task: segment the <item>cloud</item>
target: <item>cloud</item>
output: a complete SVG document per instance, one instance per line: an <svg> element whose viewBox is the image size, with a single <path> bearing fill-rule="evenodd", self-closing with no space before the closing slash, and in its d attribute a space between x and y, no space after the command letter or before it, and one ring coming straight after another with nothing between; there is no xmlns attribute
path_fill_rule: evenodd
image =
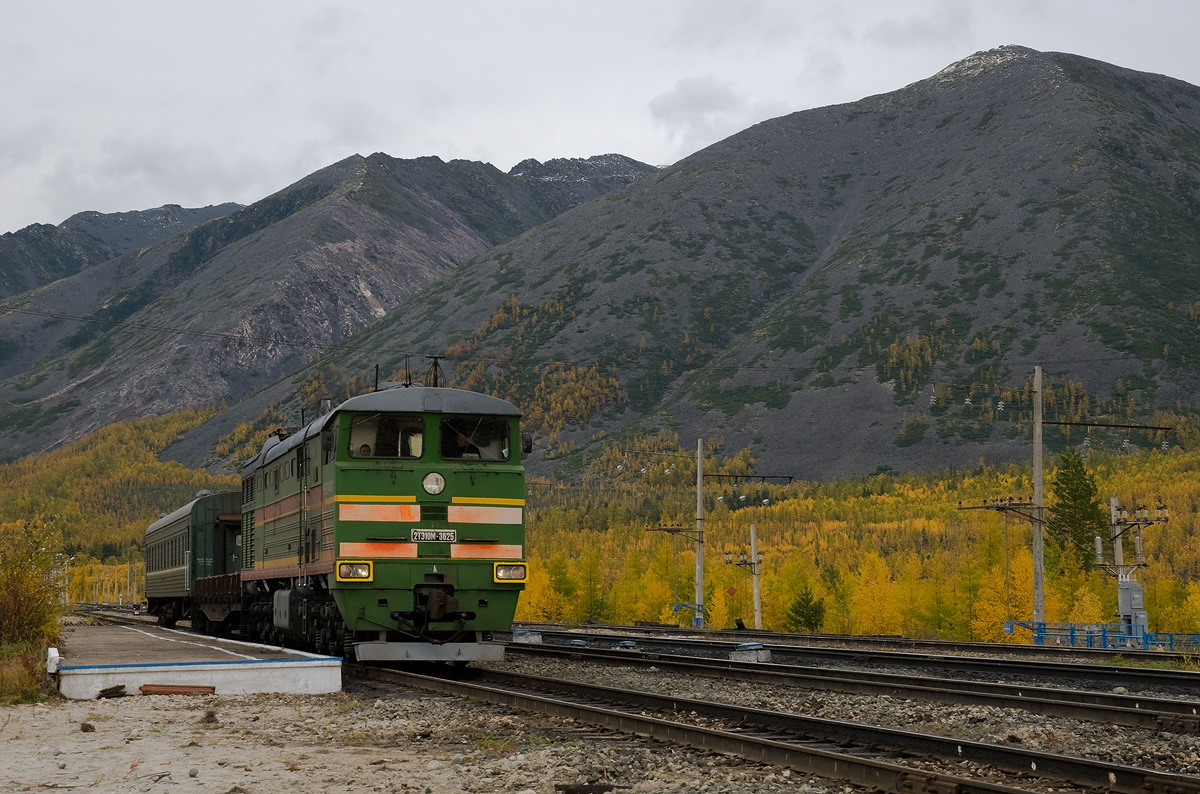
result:
<svg viewBox="0 0 1200 794"><path fill-rule="evenodd" d="M799 82L804 85L828 85L840 82L848 75L848 69L844 58L832 49L822 47L814 50L805 60L799 75Z"/></svg>
<svg viewBox="0 0 1200 794"><path fill-rule="evenodd" d="M730 86L712 75L682 78L668 91L652 99L649 104L649 111L655 122L666 130L681 152L693 152L740 130L747 113L747 105Z"/></svg>
<svg viewBox="0 0 1200 794"><path fill-rule="evenodd" d="M725 0L694 0L682 8L673 34L667 39L672 45L708 51L717 48L756 49L766 45L775 45L795 37L799 30L797 25L798 19L790 2L769 2L765 0L740 0L736 3Z"/></svg>
<svg viewBox="0 0 1200 794"><path fill-rule="evenodd" d="M601 6L534 0L509 5L488 0L420 4L365 0L271 0L248 4L225 0L194 4L142 0L73 4L68 15L56 3L10 2L0 32L0 104L13 111L0 116L0 232L86 210L115 211L176 203L255 200L355 152L490 160L504 169L526 157L568 157L615 151L653 163L669 163L770 116L863 98L920 80L975 51L1010 43L1079 54L1200 83L1190 38L1200 16L1195 0L1080 0L967 3L960 0L678 0L672 3L614 0Z"/></svg>
<svg viewBox="0 0 1200 794"><path fill-rule="evenodd" d="M898 50L920 50L933 47L940 48L951 46L968 39L972 27L973 17L970 6L965 3L942 0L928 7L926 13L909 13L898 17L885 19L866 28L863 35L864 42ZM899 4L895 8L911 8L905 4Z"/></svg>

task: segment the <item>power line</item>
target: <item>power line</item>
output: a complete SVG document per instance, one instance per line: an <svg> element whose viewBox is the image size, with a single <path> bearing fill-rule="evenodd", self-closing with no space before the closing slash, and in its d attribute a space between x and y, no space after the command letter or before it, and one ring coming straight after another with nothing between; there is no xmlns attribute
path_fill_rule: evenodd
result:
<svg viewBox="0 0 1200 794"><path fill-rule="evenodd" d="M428 354L408 351L386 351L380 348L359 347L345 342L324 344L308 341L294 341L278 335L268 336L255 336L229 332L195 330L126 320L114 321L27 308L7 308L0 312L0 316L17 313L62 320L72 320L85 323L108 325L108 330L129 329L169 333L177 335L229 340L230 341L262 344L271 343L300 348L316 348L325 352L340 349L349 351L387 353L398 355L432 356Z"/></svg>
<svg viewBox="0 0 1200 794"><path fill-rule="evenodd" d="M1041 424L1052 425L1105 428L1146 430L1161 431L1174 431L1175 427L1169 427L1142 425L1103 423L1077 422L1049 421L1044 420Z"/></svg>
<svg viewBox="0 0 1200 794"><path fill-rule="evenodd" d="M388 349L345 341L327 343L291 340L280 335L262 336L216 331L208 331L127 320L113 320L24 307L8 307L0 310L0 315L20 314L108 326L108 330L128 329L254 344L274 344L297 348L313 349L323 353L339 351L399 356L404 355L428 358L436 356L462 365L476 363L493 365L502 364L533 366L604 366L624 370L653 370L661 367L661 362L641 364L629 362L592 360L588 362L548 358L518 357L504 354L498 355L466 354L457 356L441 353ZM679 378L698 371L721 372L799 373L813 371L811 366L724 364L710 363L681 372ZM995 388L1002 389L1015 389L1020 387L1002 386L993 381L966 383L939 380L932 377L927 382L936 390L939 386L967 390ZM1105 357L1053 360L1043 363L1107 363L1132 361L1128 356L1109 356ZM830 375L861 373L877 369L876 363L849 367L836 367L824 372ZM1008 366L1020 366L1028 362L1016 361Z"/></svg>

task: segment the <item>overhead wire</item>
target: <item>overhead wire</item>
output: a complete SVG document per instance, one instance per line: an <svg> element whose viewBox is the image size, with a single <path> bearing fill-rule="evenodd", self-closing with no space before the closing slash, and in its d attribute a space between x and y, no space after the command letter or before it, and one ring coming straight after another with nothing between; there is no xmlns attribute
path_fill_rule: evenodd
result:
<svg viewBox="0 0 1200 794"><path fill-rule="evenodd" d="M471 354L457 355L410 350L400 350L355 343L351 340L325 343L309 340L294 340L282 335L258 336L242 333L204 330L128 320L112 320L25 307L0 307L0 315L20 314L109 326L108 330L129 329L255 344L275 344L292 347L314 349L324 353L339 351L437 358L462 363L474 362L495 364L508 363L529 366L551 366L555 365L588 366L600 364L634 370L659 369L662 362L640 364L633 362L603 362L598 359L586 362L570 359ZM767 364L728 364L708 363L694 369L735 372L782 372L791 373L812 371L810 366ZM1009 366L1066 363L1105 363L1128 362L1130 358L1122 356L1011 362ZM831 375L857 373L875 369L875 364L835 368L829 371ZM997 385L989 382L968 384L931 380L931 384L959 388L984 388Z"/></svg>

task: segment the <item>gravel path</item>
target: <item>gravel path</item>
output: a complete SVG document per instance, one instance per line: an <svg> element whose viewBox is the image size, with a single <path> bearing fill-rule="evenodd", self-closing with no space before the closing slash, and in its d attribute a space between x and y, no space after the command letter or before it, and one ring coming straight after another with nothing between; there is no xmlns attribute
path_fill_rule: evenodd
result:
<svg viewBox="0 0 1200 794"><path fill-rule="evenodd" d="M606 733L548 717L510 713L500 707L349 682L342 694L314 696L135 696L103 701L60 701L46 704L0 707L0 791L85 790L91 792L205 792L209 794L320 794L339 792L509 792L554 794L556 785L611 783L632 792L738 794L797 792L819 794L851 791L770 767Z"/></svg>

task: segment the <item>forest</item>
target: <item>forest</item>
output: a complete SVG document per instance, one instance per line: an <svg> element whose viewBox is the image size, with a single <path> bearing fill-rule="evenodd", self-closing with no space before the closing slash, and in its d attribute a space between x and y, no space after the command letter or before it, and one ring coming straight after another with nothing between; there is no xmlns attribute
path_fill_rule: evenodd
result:
<svg viewBox="0 0 1200 794"><path fill-rule="evenodd" d="M1004 634L1005 620L1031 620L1033 592L1032 527L1019 511L962 510L1009 497L1032 500L1031 466L992 467L982 463L967 471L901 474L888 472L862 478L783 484L755 481L751 457L744 450L724 458L719 438L708 440L704 472L731 476L711 479L704 489L705 606L708 625L728 629L737 618L752 626L752 583L748 567L735 564L748 549L751 524L756 528L764 628L1004 642L1030 641L1028 633ZM694 602L695 537L658 531L661 527L696 527L695 458L673 436L661 435L610 448L587 466L581 487L532 480L529 485L531 578L517 617L530 620L690 623L693 613L673 606ZM1168 505L1170 522L1148 528L1143 535L1145 567L1140 572L1153 631L1197 632L1200 628L1200 549L1195 536L1200 453L1178 449L1078 455L1070 446L1047 465L1046 620L1092 623L1115 620L1116 581L1095 566L1091 542L1082 549L1053 519L1066 509L1055 463L1073 456L1089 481L1094 534L1107 533L1109 496L1127 505ZM1126 542L1126 560L1133 562L1133 544ZM1105 556L1111 562L1111 543L1105 543Z"/></svg>
<svg viewBox="0 0 1200 794"><path fill-rule="evenodd" d="M738 619L753 625L749 566L735 564L748 549L751 524L757 533L764 628L773 629L1020 642L1029 636L1004 633L1004 620L1028 620L1032 613L1031 523L1015 511L960 509L1007 497L1028 499L1032 492L1030 467L977 465L969 470L901 474L893 472L822 482L758 479L748 450L726 450L720 438L704 440L705 620L711 627L728 628ZM695 446L667 432L608 444L582 464L576 483L529 478L527 490L527 546L531 574L517 617L526 620L690 623L694 598ZM55 569L56 602L128 601L141 593L141 537L150 522L194 497L196 490L237 488L236 476L217 477L158 459L159 453L207 416L202 410L113 425L48 454L0 465L0 529L9 539L36 534ZM1172 519L1144 532L1144 581L1152 631L1200 632L1200 551L1195 528L1200 499L1200 451L1179 448L1100 452L1081 443L1047 459L1046 494L1051 523L1046 550L1046 620L1101 623L1115 619L1115 581L1093 565L1094 551L1080 540L1053 522L1064 498L1056 484L1062 461L1073 455L1084 475L1094 523L1105 524L1110 495L1129 505L1168 505Z"/></svg>

